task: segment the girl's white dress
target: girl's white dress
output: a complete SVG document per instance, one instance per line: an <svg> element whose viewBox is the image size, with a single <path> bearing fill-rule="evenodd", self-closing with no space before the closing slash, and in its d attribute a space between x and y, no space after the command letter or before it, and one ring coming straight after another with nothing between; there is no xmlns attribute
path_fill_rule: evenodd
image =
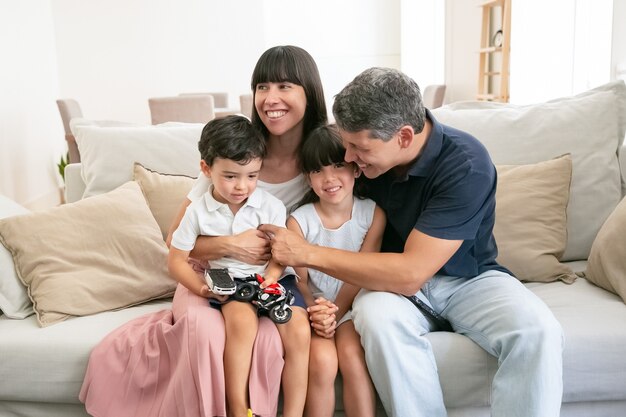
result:
<svg viewBox="0 0 626 417"><path fill-rule="evenodd" d="M318 214L313 204L307 204L295 210L291 215L298 223L306 240L311 243L318 245L357 252L360 251L363 241L372 223L375 208L375 204L373 200L354 198L351 218L337 229L328 229L324 227ZM328 300L335 301L343 282L322 272L308 268L308 286L314 295L322 294ZM350 311L337 323L340 324L350 318Z"/></svg>

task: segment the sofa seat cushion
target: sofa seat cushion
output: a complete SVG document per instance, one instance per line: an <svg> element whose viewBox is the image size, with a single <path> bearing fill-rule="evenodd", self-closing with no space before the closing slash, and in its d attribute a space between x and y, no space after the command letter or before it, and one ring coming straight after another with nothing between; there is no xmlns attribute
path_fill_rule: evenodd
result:
<svg viewBox="0 0 626 417"><path fill-rule="evenodd" d="M621 299L617 296L595 286L583 279L578 279L572 285L561 282L525 284L549 306L563 327L565 338L564 361L564 402L605 401L626 400L626 364L622 358L626 349L626 310ZM444 401L448 407L455 408L468 406L477 407L489 405L491 382L497 368L496 359L485 352L468 338L457 334L437 332L426 335L432 344L439 370L439 376L443 387Z"/></svg>
<svg viewBox="0 0 626 417"><path fill-rule="evenodd" d="M171 304L171 299L151 302L117 311L105 312L89 316L72 318L52 326L43 328L39 327L34 314L23 320L8 319L5 315L0 316L0 359L0 402L7 401L51 402L79 403L78 396L91 350L110 332L129 320L144 314L169 308Z"/></svg>

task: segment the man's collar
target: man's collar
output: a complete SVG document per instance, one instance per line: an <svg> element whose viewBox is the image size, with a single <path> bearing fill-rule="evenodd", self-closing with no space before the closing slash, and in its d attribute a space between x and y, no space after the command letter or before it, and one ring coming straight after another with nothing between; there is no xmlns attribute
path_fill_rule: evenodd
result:
<svg viewBox="0 0 626 417"><path fill-rule="evenodd" d="M443 128L441 124L437 122L431 112L426 108L426 118L431 122L431 131L422 148L419 155L411 165L407 172L407 175L412 176L427 176L435 164L441 150L443 142Z"/></svg>

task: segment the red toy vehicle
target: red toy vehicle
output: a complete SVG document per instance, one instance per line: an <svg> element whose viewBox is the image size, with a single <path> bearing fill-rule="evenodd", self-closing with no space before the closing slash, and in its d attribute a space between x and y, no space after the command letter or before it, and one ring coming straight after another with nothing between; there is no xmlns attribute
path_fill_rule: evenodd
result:
<svg viewBox="0 0 626 417"><path fill-rule="evenodd" d="M237 289L233 296L237 301L247 301L257 306L258 315L267 314L271 320L277 323L285 323L289 321L292 315L292 311L290 306L294 303L294 298L293 294L279 283L275 283L263 289L259 286L265 280L261 275L257 274L238 284Z"/></svg>

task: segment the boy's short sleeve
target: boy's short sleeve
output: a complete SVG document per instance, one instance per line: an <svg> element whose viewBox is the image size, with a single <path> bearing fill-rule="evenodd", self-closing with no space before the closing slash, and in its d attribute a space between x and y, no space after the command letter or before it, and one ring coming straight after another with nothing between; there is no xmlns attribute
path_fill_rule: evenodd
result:
<svg viewBox="0 0 626 417"><path fill-rule="evenodd" d="M196 211L194 208L195 204L192 202L187 208L183 217L178 227L172 235L171 246L183 251L191 251L195 246L197 238L200 234L200 230L199 219Z"/></svg>

